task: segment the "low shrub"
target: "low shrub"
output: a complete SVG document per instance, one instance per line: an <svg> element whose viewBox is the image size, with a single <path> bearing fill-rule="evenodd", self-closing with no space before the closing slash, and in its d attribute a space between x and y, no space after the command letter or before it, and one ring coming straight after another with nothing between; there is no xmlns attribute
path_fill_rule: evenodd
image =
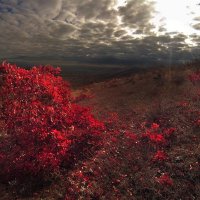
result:
<svg viewBox="0 0 200 200"><path fill-rule="evenodd" d="M0 128L1 132L0 139L0 177L5 180L18 179L23 179L31 176L40 177L58 170L63 163L71 163L73 159L81 155L90 148L96 147L100 144L102 133L104 130L104 124L93 117L89 108L82 107L73 102L74 98L72 97L69 84L62 79L59 75L60 69L49 66L44 66L34 67L28 70L3 62L0 66L0 75L1 79L0 92Z"/></svg>

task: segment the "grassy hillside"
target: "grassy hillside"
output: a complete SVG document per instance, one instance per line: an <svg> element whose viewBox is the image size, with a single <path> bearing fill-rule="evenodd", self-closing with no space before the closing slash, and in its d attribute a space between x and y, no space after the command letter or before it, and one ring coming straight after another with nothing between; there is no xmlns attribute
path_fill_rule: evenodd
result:
<svg viewBox="0 0 200 200"><path fill-rule="evenodd" d="M169 68L156 68L131 74L125 73L123 77L117 76L104 80L82 86L77 85L73 91L75 97L81 94L94 97L83 99L79 104L91 107L95 116L108 123L111 130L119 130L121 134L105 136L104 140L104 144L99 151L95 153L91 152L82 160L79 161L74 165L67 169L63 169L59 174L54 174L52 180L41 184L29 182L24 185L16 185L15 182L11 182L7 185L2 183L0 185L1 200L23 199L34 200L44 199L52 200L105 199L105 200L126 199L141 200L146 199L150 200L157 199L200 199L200 145L200 130L198 122L200 110L200 105L198 96L199 84L194 85L188 80L188 76L200 67L199 63L193 63L182 66ZM165 144L154 144L146 137L141 136L153 131L167 135L171 127L174 131L171 135L165 136ZM117 116L113 112L117 113L119 117L112 117L111 123L108 116Z"/></svg>

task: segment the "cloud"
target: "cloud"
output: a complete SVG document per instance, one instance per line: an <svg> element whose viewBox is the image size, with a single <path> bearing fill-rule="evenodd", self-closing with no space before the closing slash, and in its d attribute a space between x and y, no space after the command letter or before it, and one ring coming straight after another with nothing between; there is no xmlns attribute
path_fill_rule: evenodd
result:
<svg viewBox="0 0 200 200"><path fill-rule="evenodd" d="M195 23L192 25L194 29L199 30L200 30L200 16L196 17L195 16L194 21Z"/></svg>
<svg viewBox="0 0 200 200"><path fill-rule="evenodd" d="M153 16L153 14L155 11L153 4L154 5L152 1L150 2L143 0L133 0L135 1L130 1L124 6L119 8L119 12L122 18L123 25L129 27L130 27L141 30L141 32L148 32L153 28L154 28L150 22Z"/></svg>
<svg viewBox="0 0 200 200"><path fill-rule="evenodd" d="M197 30L200 30L200 23L197 23L193 25L193 28Z"/></svg>
<svg viewBox="0 0 200 200"><path fill-rule="evenodd" d="M148 0L130 0L121 7L116 7L117 0L47 0L0 0L0 58L20 60L52 60L75 62L83 63L112 64L122 64L149 63L165 61L169 60L169 57L173 54L174 60L179 61L181 56L188 55L188 59L192 53L196 55L198 47L191 49L185 41L189 37L179 33L167 33L164 25L160 27L160 34L155 33L152 18L155 13L153 2ZM190 37L196 44L200 41L198 36L192 36ZM193 27L199 29L197 22Z"/></svg>

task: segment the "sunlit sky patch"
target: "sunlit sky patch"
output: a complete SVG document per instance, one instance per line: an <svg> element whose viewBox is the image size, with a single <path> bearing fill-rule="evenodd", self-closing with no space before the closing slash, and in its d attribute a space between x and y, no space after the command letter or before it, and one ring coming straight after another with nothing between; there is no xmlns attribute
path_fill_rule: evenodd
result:
<svg viewBox="0 0 200 200"><path fill-rule="evenodd" d="M160 28L158 27L163 25L164 28L165 26L166 32L181 32L188 35L199 32L193 28L192 29L192 25L195 14L197 15L200 10L198 6L200 2L199 0L175 0L171 1L161 0L154 0L155 9L154 18L152 21L156 27L156 32ZM116 0L116 8L119 8L120 6L124 6L131 0Z"/></svg>
<svg viewBox="0 0 200 200"><path fill-rule="evenodd" d="M194 16L198 11L198 6L199 0L176 0L170 1L160 0L156 0L156 9L159 13L157 14L157 18L163 18L163 21L165 24L167 31L172 32L176 31L177 32L183 32L184 34L188 34L188 35L193 33L196 32L191 26Z"/></svg>

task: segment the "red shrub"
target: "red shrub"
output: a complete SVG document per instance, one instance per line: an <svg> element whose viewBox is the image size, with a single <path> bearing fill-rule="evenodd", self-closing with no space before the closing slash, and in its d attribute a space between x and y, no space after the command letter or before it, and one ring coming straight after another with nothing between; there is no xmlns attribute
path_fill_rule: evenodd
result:
<svg viewBox="0 0 200 200"><path fill-rule="evenodd" d="M167 128L169 129L165 129L163 133L165 137L169 139L170 138L174 135L174 133L176 130L176 128Z"/></svg>
<svg viewBox="0 0 200 200"><path fill-rule="evenodd" d="M190 81L194 84L195 84L200 81L200 72L198 71L196 72L195 72L189 75L189 77L188 77Z"/></svg>
<svg viewBox="0 0 200 200"><path fill-rule="evenodd" d="M148 131L145 133L141 135L142 139L147 139L151 145L156 146L162 146L166 144L167 142L164 136L163 135L163 134L156 132L152 132Z"/></svg>
<svg viewBox="0 0 200 200"><path fill-rule="evenodd" d="M154 123L151 125L151 129L158 130L160 126L158 125L160 124Z"/></svg>
<svg viewBox="0 0 200 200"><path fill-rule="evenodd" d="M74 146L76 146L77 152L99 144L101 134L104 129L104 124L95 119L88 108L81 107L73 103L69 86L62 78L58 76L60 69L58 68L55 69L50 66L44 66L34 67L29 70L23 69L5 62L0 65L0 77L1 81L0 92L0 128L1 132L0 139L0 175L5 178L5 173L8 179L12 178L21 177L25 174L32 175L47 173L57 170L62 162L71 157L70 153L73 154Z"/></svg>
<svg viewBox="0 0 200 200"><path fill-rule="evenodd" d="M152 161L157 162L163 162L167 160L168 158L165 152L160 150L158 150L155 154L152 159Z"/></svg>
<svg viewBox="0 0 200 200"><path fill-rule="evenodd" d="M161 175L158 179L157 177L157 182L162 185L165 186L172 186L173 185L173 181L168 174L165 174Z"/></svg>

